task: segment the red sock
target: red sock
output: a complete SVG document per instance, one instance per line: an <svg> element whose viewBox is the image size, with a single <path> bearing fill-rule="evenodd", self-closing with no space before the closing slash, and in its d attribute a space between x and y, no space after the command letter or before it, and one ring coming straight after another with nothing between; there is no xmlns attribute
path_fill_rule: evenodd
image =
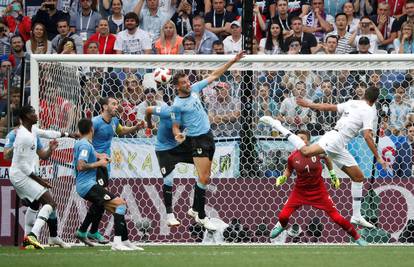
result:
<svg viewBox="0 0 414 267"><path fill-rule="evenodd" d="M338 211L335 211L333 212L328 213L328 214L333 221L340 226L350 235L356 240L358 240L360 237L353 225L343 217L340 215Z"/></svg>

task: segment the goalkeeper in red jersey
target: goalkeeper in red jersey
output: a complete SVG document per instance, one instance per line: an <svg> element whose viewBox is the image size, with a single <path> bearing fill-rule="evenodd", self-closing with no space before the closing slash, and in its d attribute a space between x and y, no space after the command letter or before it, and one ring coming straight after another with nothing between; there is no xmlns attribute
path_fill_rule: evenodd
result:
<svg viewBox="0 0 414 267"><path fill-rule="evenodd" d="M291 214L303 205L309 205L318 209L325 211L332 220L346 231L355 241L359 245L363 246L368 245L366 241L362 239L350 222L340 215L330 197L325 187L322 175L323 166L320 160L325 160L329 170L332 184L336 189L339 188L339 181L332 168L332 162L326 156L318 156L306 157L301 154L299 150L294 150L288 159L287 166L282 176L278 177L276 181L276 186L283 185L295 170L297 177L294 188L290 195L288 200L279 214L279 221L270 233L270 238L275 238L286 229ZM310 133L307 131L299 131L297 135L308 145L310 140Z"/></svg>

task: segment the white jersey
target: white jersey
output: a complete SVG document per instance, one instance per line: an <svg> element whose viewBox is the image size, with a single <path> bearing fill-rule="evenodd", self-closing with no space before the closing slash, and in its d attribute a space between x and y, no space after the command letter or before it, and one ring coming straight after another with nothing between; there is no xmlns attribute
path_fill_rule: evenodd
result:
<svg viewBox="0 0 414 267"><path fill-rule="evenodd" d="M38 136L42 138L51 139L53 139L60 138L62 134L60 133L62 132L51 130L46 130L38 128L36 125L33 125L32 127L32 131Z"/></svg>
<svg viewBox="0 0 414 267"><path fill-rule="evenodd" d="M25 127L21 125L17 128L15 141L13 147L13 155L12 162L10 170L10 178L15 182L19 182L15 179L24 179L30 175L31 173L35 171L36 164L38 160L37 153L37 136L35 132L28 131Z"/></svg>
<svg viewBox="0 0 414 267"><path fill-rule="evenodd" d="M375 121L377 116L376 110L375 106L368 105L366 101L362 100L351 100L337 105L337 112L341 116L336 125L335 128L340 134L343 138L345 144L349 142L352 138L357 136L361 130L369 129L373 130Z"/></svg>

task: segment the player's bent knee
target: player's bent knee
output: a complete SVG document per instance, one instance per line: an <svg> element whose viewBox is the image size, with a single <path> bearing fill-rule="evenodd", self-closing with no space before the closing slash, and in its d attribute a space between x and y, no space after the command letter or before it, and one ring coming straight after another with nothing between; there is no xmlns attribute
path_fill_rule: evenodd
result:
<svg viewBox="0 0 414 267"><path fill-rule="evenodd" d="M210 183L210 177L208 176L203 176L199 178L199 182L204 185L206 185Z"/></svg>

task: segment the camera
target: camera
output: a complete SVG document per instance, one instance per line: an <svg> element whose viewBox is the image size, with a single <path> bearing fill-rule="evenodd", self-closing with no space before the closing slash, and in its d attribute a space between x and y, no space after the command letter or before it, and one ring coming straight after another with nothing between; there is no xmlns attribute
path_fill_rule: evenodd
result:
<svg viewBox="0 0 414 267"><path fill-rule="evenodd" d="M369 27L370 25L370 23L361 23L361 26L364 27Z"/></svg>
<svg viewBox="0 0 414 267"><path fill-rule="evenodd" d="M54 9L55 7L55 5L53 4L45 4L44 7L48 9Z"/></svg>

